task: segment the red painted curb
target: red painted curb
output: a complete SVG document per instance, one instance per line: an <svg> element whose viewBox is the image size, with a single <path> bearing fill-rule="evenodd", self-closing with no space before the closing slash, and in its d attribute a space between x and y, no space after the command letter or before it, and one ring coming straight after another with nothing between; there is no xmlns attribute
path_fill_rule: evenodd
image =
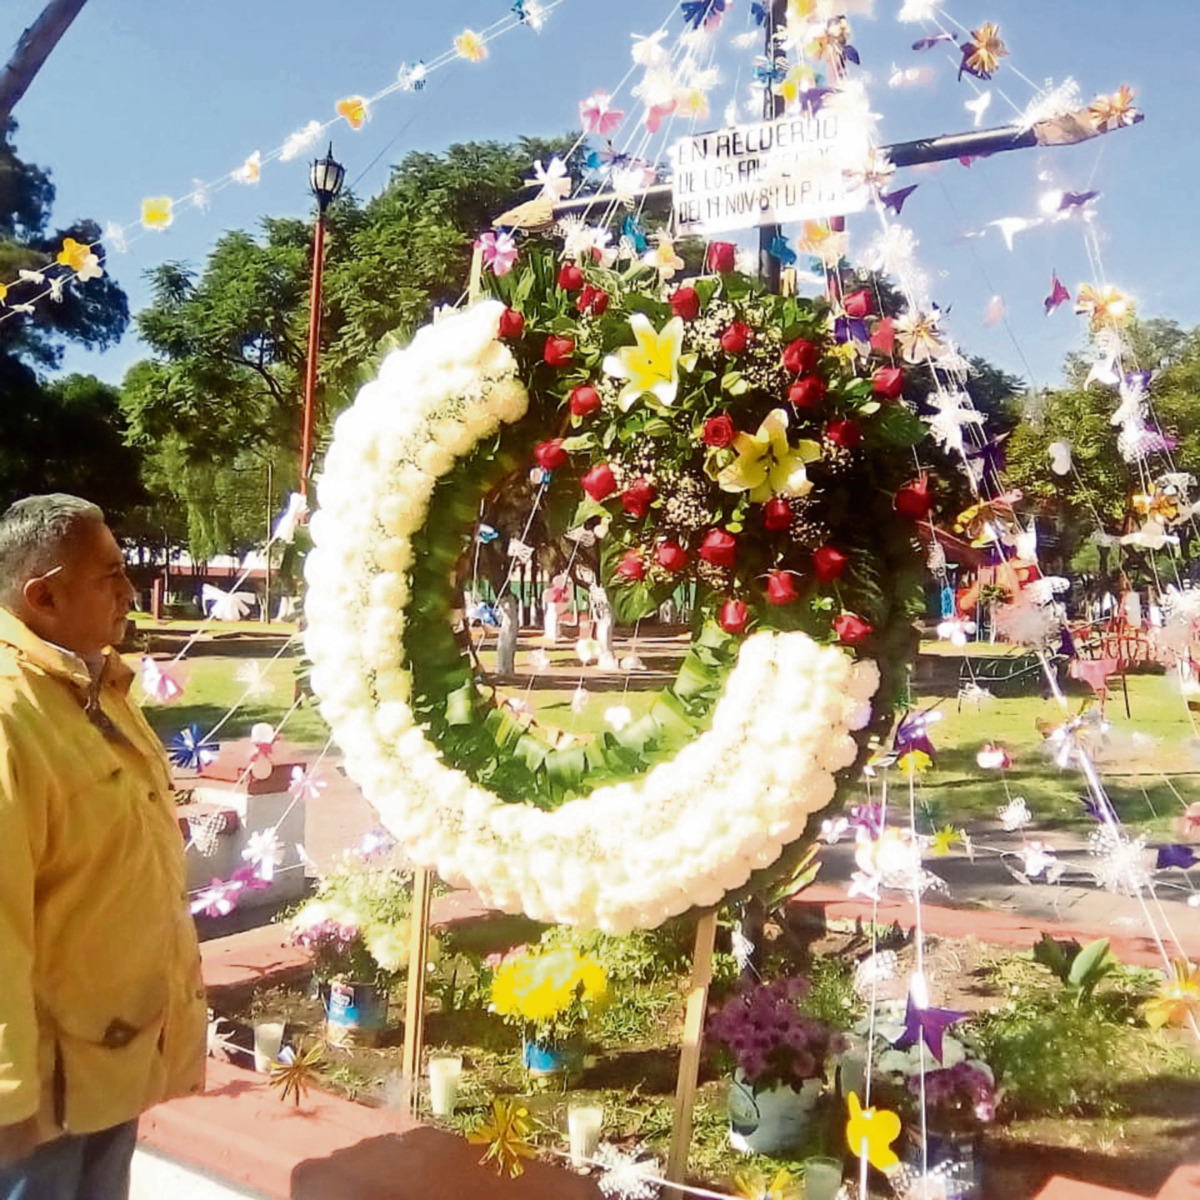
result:
<svg viewBox="0 0 1200 1200"><path fill-rule="evenodd" d="M401 1134L415 1127L395 1113L370 1108L311 1089L300 1106L284 1105L262 1075L209 1059L207 1089L202 1095L175 1100L152 1109L141 1118L139 1139L156 1150L273 1197L291 1200L293 1169L303 1160L324 1157L368 1139Z"/></svg>
<svg viewBox="0 0 1200 1200"><path fill-rule="evenodd" d="M1191 1165L1178 1168L1172 1175L1160 1191L1157 1200L1200 1200L1200 1165Z"/></svg>
<svg viewBox="0 0 1200 1200"><path fill-rule="evenodd" d="M1108 937L1113 953L1122 961L1135 966L1164 967L1162 954L1153 938L1118 933L1108 929L1096 929L1074 924L1047 922L1028 917L982 909L959 909L921 903L921 923L925 933L945 937L965 938L970 937L992 944L1027 949L1037 943L1044 932L1061 939L1074 939L1084 942ZM898 923L904 928L916 927L916 911L911 901L887 898L874 905L870 900L850 899L841 888L816 884L805 889L791 903L823 909L826 918L875 921L884 925ZM1200 932L1194 928L1177 928L1184 950L1193 961L1200 959ZM1168 955L1176 949L1168 943Z"/></svg>
<svg viewBox="0 0 1200 1200"><path fill-rule="evenodd" d="M210 993L261 983L274 977L304 971L311 967L311 952L304 948L287 944L285 928L279 925L264 925L236 934L200 943L204 984Z"/></svg>
<svg viewBox="0 0 1200 1200"><path fill-rule="evenodd" d="M1150 1200L1145 1196L1107 1188L1055 1176L1046 1186L1034 1200Z"/></svg>

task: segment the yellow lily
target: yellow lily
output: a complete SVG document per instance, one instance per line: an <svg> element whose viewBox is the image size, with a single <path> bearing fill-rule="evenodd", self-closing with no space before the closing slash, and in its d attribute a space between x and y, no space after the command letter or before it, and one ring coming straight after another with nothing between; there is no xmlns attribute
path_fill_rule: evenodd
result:
<svg viewBox="0 0 1200 1200"><path fill-rule="evenodd" d="M656 332L648 317L642 313L635 313L629 320L636 339L636 345L621 348L605 359L603 366L607 374L627 381L618 398L621 409L627 411L642 395L651 394L665 407L674 403L678 389L678 367L683 343L684 323L680 317L671 318L660 333Z"/></svg>
<svg viewBox="0 0 1200 1200"><path fill-rule="evenodd" d="M785 409L774 409L764 420L755 434L738 433L733 445L738 458L718 474L718 485L726 492L749 492L750 501L763 504L773 496L800 497L811 491L813 486L806 473L805 464L821 458L821 448L815 441L803 440L794 447L789 446L787 435L788 415Z"/></svg>

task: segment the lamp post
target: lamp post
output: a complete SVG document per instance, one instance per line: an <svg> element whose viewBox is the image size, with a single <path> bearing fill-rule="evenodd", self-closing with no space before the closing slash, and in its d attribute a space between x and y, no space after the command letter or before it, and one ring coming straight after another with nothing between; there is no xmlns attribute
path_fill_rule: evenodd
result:
<svg viewBox="0 0 1200 1200"><path fill-rule="evenodd" d="M312 453L314 407L321 313L321 297L325 228L324 217L329 206L340 193L345 179L345 168L334 159L331 142L326 156L313 162L309 172L310 187L318 207L314 230L314 245L302 430L300 474L300 492L307 500L309 471Z"/></svg>

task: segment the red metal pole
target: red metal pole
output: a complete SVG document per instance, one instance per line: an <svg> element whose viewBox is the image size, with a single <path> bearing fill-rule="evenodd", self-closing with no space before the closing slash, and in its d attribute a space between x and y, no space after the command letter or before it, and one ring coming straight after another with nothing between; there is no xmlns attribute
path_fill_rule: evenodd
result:
<svg viewBox="0 0 1200 1200"><path fill-rule="evenodd" d="M318 213L314 230L314 257L313 264L303 413L299 492L307 499L308 495L308 481L312 452L314 408L321 316L321 294L323 270L324 236L324 225L323 214Z"/></svg>

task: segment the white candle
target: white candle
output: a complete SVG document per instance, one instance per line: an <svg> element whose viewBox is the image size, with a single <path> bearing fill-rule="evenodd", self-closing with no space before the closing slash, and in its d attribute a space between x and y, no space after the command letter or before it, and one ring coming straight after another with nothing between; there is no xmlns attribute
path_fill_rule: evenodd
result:
<svg viewBox="0 0 1200 1200"><path fill-rule="evenodd" d="M254 1039L254 1057L255 1071L261 1073L269 1073L271 1063L279 1058L285 1029L285 1022L264 1022L255 1025L253 1029Z"/></svg>
<svg viewBox="0 0 1200 1200"><path fill-rule="evenodd" d="M456 1102L459 1083L462 1072L462 1056L448 1056L429 1059L430 1096L432 1113L436 1117L448 1117L453 1114Z"/></svg>
<svg viewBox="0 0 1200 1200"><path fill-rule="evenodd" d="M805 1161L803 1177L805 1188L805 1200L835 1200L840 1189L843 1175L842 1164L837 1160L826 1158L811 1158Z"/></svg>
<svg viewBox="0 0 1200 1200"><path fill-rule="evenodd" d="M603 1120L603 1108L598 1105L576 1105L568 1109L568 1126L571 1161L576 1168L584 1168L588 1166L588 1162L595 1154L598 1147Z"/></svg>

